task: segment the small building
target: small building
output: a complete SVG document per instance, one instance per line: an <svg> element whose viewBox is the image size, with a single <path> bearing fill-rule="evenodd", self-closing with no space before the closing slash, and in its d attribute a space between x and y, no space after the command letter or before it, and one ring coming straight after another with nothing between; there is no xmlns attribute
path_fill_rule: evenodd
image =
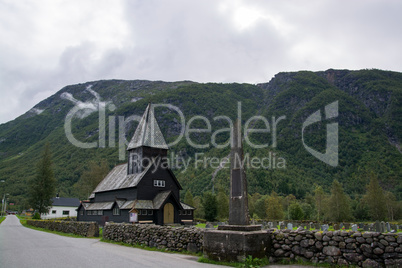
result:
<svg viewBox="0 0 402 268"><path fill-rule="evenodd" d="M151 104L149 104L127 148L128 154L127 163L116 166L110 172L98 185L91 194L88 202L82 202L78 209L77 221L97 221L101 226L110 221L119 222L152 223L160 225L173 224L192 224L194 208L180 201L180 191L182 187L173 173L168 166L167 161L168 147L154 115Z"/></svg>
<svg viewBox="0 0 402 268"><path fill-rule="evenodd" d="M79 199L77 198L69 198L61 197L55 196L57 197L52 198L52 207L50 208L48 213L40 215L42 219L45 219L61 218L66 217L76 217L77 215L77 208L79 207L80 203Z"/></svg>

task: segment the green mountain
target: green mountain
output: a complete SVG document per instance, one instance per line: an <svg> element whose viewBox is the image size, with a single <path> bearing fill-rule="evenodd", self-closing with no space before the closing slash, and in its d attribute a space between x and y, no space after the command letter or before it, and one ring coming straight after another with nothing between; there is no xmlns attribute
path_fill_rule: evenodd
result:
<svg viewBox="0 0 402 268"><path fill-rule="evenodd" d="M165 104L155 108L155 114L162 132L168 142L176 142L171 148L170 164L185 190L190 189L195 196L216 187L229 188L229 168L218 169L219 162L229 154L230 149L227 145L229 121L234 122L240 113L243 127L248 123L248 129L269 129L269 131L249 132L244 142L244 152L248 163L247 174L250 193L268 194L272 191L287 195L291 193L300 199L310 192L316 184L328 190L334 178L342 183L347 193L353 197L363 194L371 172L377 175L383 188L393 192L400 201L402 197L402 155L400 146L402 139L402 73L377 70L366 70L354 71L333 69L322 72L312 72L304 71L278 74L267 83L254 85L248 84L230 84L182 82L103 80L68 86L38 104L25 114L10 122L0 125L0 181L0 193L10 193L9 199L22 207L26 206L27 181L35 175L36 165L46 142L50 143L60 196L80 196L75 185L91 162L106 159L111 167L125 161L124 146L120 143L122 135L130 139L147 104ZM321 161L307 151L306 146L320 153L326 152L327 125L338 123L338 165L334 167ZM320 111L321 119L305 128L302 136L303 124L315 111ZM66 129L70 129L73 139L94 147L85 149L73 145L66 136ZM332 118L326 118L325 106L337 102L338 114L333 114ZM179 138L185 127L192 129L199 128L205 131L194 131ZM72 118L70 128L67 121L74 108L76 112ZM166 104L173 105L177 110L169 108ZM195 148L192 144L204 145Z"/></svg>

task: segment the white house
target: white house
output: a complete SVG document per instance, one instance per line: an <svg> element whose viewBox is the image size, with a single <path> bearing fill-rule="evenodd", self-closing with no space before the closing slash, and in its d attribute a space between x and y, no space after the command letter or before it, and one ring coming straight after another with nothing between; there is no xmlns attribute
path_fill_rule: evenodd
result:
<svg viewBox="0 0 402 268"><path fill-rule="evenodd" d="M77 212L76 210L80 204L80 202L78 198L74 198L54 197L56 198L52 198L52 206L47 214L42 214L40 218L45 219L60 218L65 217L75 217L77 216Z"/></svg>

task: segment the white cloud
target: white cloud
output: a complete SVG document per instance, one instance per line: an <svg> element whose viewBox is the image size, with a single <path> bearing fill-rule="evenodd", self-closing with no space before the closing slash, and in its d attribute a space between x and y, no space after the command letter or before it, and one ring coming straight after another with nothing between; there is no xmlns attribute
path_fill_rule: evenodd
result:
<svg viewBox="0 0 402 268"><path fill-rule="evenodd" d="M330 68L346 68L350 69L377 68L401 71L402 54L400 54L402 17L398 14L402 7L400 1L387 0L351 1L319 0L304 2L296 1L226 0L214 1L210 0L196 1L179 0L165 1L160 0L78 1L44 0L18 1L0 0L0 88L2 97L0 101L0 122L5 122L12 119L28 110L41 100L54 93L65 85L101 79L144 79L174 81L187 79L202 82L248 82L252 83L269 81L274 74L281 71L314 70L324 70Z"/></svg>

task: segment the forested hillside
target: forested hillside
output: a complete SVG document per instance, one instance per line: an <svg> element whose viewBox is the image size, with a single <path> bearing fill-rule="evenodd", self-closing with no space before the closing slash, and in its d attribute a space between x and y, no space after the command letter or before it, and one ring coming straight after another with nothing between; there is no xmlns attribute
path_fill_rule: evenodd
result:
<svg viewBox="0 0 402 268"><path fill-rule="evenodd" d="M268 167L247 169L249 193L267 195L274 192L281 196L293 195L300 200L312 195L319 185L328 193L335 179L341 183L346 193L354 200L364 195L371 176L377 177L382 188L393 193L398 200L402 200L402 158L400 145L402 138L402 73L377 70L350 71L346 70L328 70L324 72L310 72L306 71L278 74L269 82L257 85L237 84L197 83L188 81L177 82L108 80L68 86L37 105L21 117L0 126L0 179L6 181L0 185L1 190L10 194L9 199L16 203L16 208L26 208L27 181L35 175L36 165L45 144L49 142L52 153L55 173L58 183L57 189L61 196L67 196L85 198L78 185L84 171L88 171L91 164L106 160L109 168L124 161L119 153L119 126L132 115L141 116L148 103L174 105L183 113L186 125L190 122L192 128L207 129L206 120L197 119L190 120L196 116L204 116L211 124L211 131L190 134L171 147L172 159L179 158L183 160L181 166L173 165L173 170L184 188L182 195L189 189L194 196L200 196L207 191L222 189L228 194L229 187L229 169L216 170L216 166L196 160L214 158L223 159L230 151L230 147L218 148L212 144L224 145L229 138L228 121L222 115L234 121L238 116L240 107L243 127L252 116L267 118L271 132L249 133L244 145L244 153L251 158L265 159L272 164ZM334 122L339 124L339 163L335 168L319 160L307 151L302 140L302 127L307 118L317 110L321 110L322 120L306 128L304 132L304 143L318 151L324 153L326 148L326 125ZM155 112L160 127L168 142L175 141L182 130L181 119L176 111L160 106ZM97 148L83 149L71 144L65 135L65 120L67 113L77 106L84 108L72 120L72 132L77 140L84 142L98 142ZM324 119L325 106L338 101L338 116L329 120ZM132 121L124 126L126 137L130 139L138 122ZM266 128L262 120L253 120L248 128ZM206 148L194 148L187 140L202 144ZM269 145L264 148L256 148L250 144ZM99 107L105 107L105 115L99 113ZM104 133L100 122L104 115ZM183 161L189 166L184 168ZM276 123L276 131L272 128Z"/></svg>

